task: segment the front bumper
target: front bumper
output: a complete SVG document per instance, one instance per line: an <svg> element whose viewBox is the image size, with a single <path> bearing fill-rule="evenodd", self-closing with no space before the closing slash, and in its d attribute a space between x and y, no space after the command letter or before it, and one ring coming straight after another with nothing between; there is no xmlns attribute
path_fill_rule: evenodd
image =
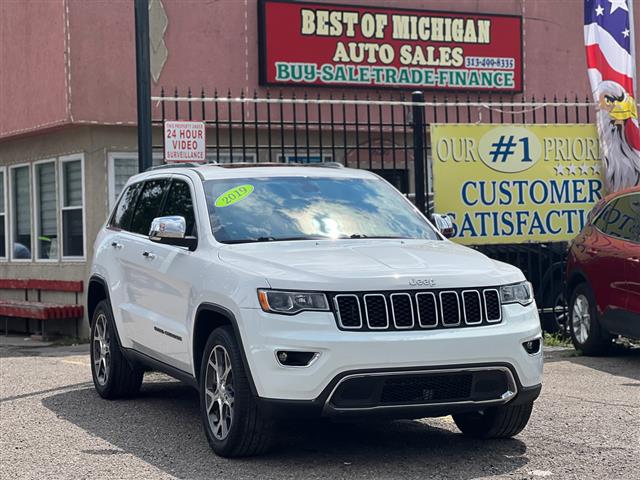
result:
<svg viewBox="0 0 640 480"><path fill-rule="evenodd" d="M277 404L284 401L291 406L297 402L317 404L324 404L335 385L345 376L354 373L419 370L484 366L502 366L510 370L518 387L518 395L528 389L539 390L542 380L543 361L541 351L531 355L524 350L523 342L542 337L535 303L525 307L516 304L503 306L503 319L500 324L476 327L418 331L391 331L369 332L341 331L337 328L333 314L328 312L306 312L293 316L270 314L258 309L242 309L242 318L239 325L247 360L257 395L265 403ZM318 352L318 356L308 367L286 367L277 362L276 353L281 350Z"/></svg>

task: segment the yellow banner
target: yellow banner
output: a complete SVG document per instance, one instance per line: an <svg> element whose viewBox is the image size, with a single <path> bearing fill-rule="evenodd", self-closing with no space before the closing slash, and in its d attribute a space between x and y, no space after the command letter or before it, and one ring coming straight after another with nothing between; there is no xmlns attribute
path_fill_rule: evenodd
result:
<svg viewBox="0 0 640 480"><path fill-rule="evenodd" d="M431 140L436 213L450 213L454 222L454 241L465 244L486 244L564 241L572 239L582 228L592 207L602 196L601 166L596 126L588 124L544 125L465 125L431 124Z"/></svg>

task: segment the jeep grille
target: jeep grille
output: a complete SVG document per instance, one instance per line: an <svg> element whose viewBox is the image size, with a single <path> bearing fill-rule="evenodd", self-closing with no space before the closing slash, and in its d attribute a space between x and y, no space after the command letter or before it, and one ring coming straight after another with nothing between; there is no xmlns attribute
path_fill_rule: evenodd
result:
<svg viewBox="0 0 640 480"><path fill-rule="evenodd" d="M377 331L382 330L416 330L480 326L501 322L501 307L498 290L494 288L482 288L480 289L453 289L403 292L363 292L344 294L331 294L331 301L338 326L341 330Z"/></svg>

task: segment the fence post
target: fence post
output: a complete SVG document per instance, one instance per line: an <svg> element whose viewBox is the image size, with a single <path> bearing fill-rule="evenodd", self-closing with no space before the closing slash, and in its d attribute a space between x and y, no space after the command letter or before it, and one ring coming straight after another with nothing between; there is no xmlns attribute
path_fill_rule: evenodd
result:
<svg viewBox="0 0 640 480"><path fill-rule="evenodd" d="M429 209L425 201L425 169L424 146L424 105L424 95L421 91L412 92L412 117L414 161L415 187L415 204L420 211L425 214L429 215Z"/></svg>
<svg viewBox="0 0 640 480"><path fill-rule="evenodd" d="M136 71L138 135L138 168L141 173L152 166L152 134L150 66L149 29L149 0L135 0L134 8L135 18Z"/></svg>

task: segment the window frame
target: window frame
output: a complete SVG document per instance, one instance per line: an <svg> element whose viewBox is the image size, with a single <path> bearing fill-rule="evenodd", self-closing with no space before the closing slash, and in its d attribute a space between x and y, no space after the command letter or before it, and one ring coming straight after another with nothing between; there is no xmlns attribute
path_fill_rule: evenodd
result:
<svg viewBox="0 0 640 480"><path fill-rule="evenodd" d="M33 227L35 246L33 250L35 253L34 261L38 263L55 263L59 262L61 253L60 244L61 246L61 216L59 210L59 201L58 197L59 185L57 171L57 159L54 157L33 162L32 175L32 194L33 204L32 213L35 215L32 221ZM56 221L56 225L58 232L58 254L56 258L48 259L39 259L39 241L38 243L39 230L38 200L39 200L37 184L37 166L45 163L54 163L54 177L55 199L56 203L55 207Z"/></svg>
<svg viewBox="0 0 640 480"><path fill-rule="evenodd" d="M87 237L86 224L86 209L85 186L85 169L84 154L79 153L77 154L68 155L58 157L58 179L60 188L58 190L58 207L60 222L60 237L59 258L61 262L85 262L87 257L87 252L86 241ZM82 209L83 247L83 256L64 256L64 232L63 211ZM64 207L64 201L65 188L64 179L64 164L75 161L80 161L81 169L81 190L82 206Z"/></svg>
<svg viewBox="0 0 640 480"><path fill-rule="evenodd" d="M122 192L115 194L115 159L125 159L138 161L138 151L111 151L107 153L107 201L108 213L112 211L119 199ZM153 166L157 166L155 162L160 159L160 165L164 164L163 154L160 152L152 152L152 162ZM127 186L128 180L125 186Z"/></svg>
<svg viewBox="0 0 640 480"><path fill-rule="evenodd" d="M0 166L0 174L2 174L3 198L3 210L0 214L2 217L2 221L4 225L5 239L5 255L0 257L0 262L4 263L9 261L9 242L10 238L9 225L7 220L9 215L8 210L8 170L6 166Z"/></svg>
<svg viewBox="0 0 640 480"><path fill-rule="evenodd" d="M13 170L25 167L28 167L28 178L31 179L32 171L31 164L30 162L26 162L13 165L9 165L8 172L9 179L8 184L10 189L8 197L9 197L9 214L10 218L9 223L10 228L9 233L8 257L11 262L20 263L33 263L33 245L32 245L30 250L31 256L29 259L14 258L14 228L14 222L16 210L13 205L14 201L14 187L12 179L13 179ZM30 211L30 232L32 243L33 244L34 232L33 225L33 212L31 211L32 203L32 199L31 182L29 181L29 198L28 203Z"/></svg>
<svg viewBox="0 0 640 480"><path fill-rule="evenodd" d="M137 152L109 152L107 155L107 184L108 206L110 210L113 209L120 195L115 193L115 160L118 159L137 160L138 156Z"/></svg>

